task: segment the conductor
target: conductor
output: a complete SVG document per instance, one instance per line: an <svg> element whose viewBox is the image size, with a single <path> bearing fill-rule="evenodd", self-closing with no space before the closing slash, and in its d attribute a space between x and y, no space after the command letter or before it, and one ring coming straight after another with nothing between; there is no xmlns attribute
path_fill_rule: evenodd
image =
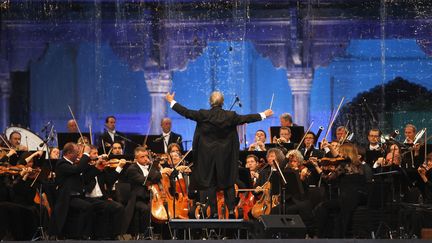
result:
<svg viewBox="0 0 432 243"><path fill-rule="evenodd" d="M239 139L236 126L242 124L260 121L272 115L273 111L269 109L258 114L240 115L233 111L228 111L223 109L224 97L221 92L215 91L211 93L209 100L211 108L208 110L203 109L197 110L190 110L176 102L174 99L175 93L167 93L165 98L170 103L170 107L179 114L191 120L197 121L193 139L193 146L194 170L192 174L192 180L196 182L198 189L207 191L208 195L208 203L211 208L211 218L217 218L216 190L224 190L225 202L228 208L230 218L234 218L235 195L234 184L238 175Z"/></svg>

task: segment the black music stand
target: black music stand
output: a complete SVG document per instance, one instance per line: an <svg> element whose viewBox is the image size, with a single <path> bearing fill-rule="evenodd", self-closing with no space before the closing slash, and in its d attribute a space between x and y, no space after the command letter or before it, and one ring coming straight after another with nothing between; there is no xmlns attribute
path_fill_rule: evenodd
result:
<svg viewBox="0 0 432 243"><path fill-rule="evenodd" d="M293 126L289 127L291 131L291 139L290 139L292 143L299 143L304 135L304 127L302 126ZM274 137L279 137L279 131L281 127L279 126L271 126L270 129L270 140Z"/></svg>
<svg viewBox="0 0 432 243"><path fill-rule="evenodd" d="M378 207L380 210L380 220L376 232L372 232L372 238L379 237L382 229L383 228L387 229L388 231L389 238L392 238L391 228L384 220L384 210L386 209L386 205L390 204L391 202L395 202L395 178L392 178L396 175L400 175L400 171L394 170L393 166L383 167L382 166L378 169L378 173L374 173L373 176L375 178L374 181L380 183L378 188L373 186L371 194L370 196L369 194L368 205L369 208ZM389 199L388 195L389 190L391 194ZM371 196L375 194L379 194L376 196Z"/></svg>
<svg viewBox="0 0 432 243"><path fill-rule="evenodd" d="M62 150L65 144L69 142L72 142L77 143L78 141L81 137L80 133L57 133L58 144L58 148L61 150ZM82 133L83 137L87 137L91 142L90 137L90 133Z"/></svg>

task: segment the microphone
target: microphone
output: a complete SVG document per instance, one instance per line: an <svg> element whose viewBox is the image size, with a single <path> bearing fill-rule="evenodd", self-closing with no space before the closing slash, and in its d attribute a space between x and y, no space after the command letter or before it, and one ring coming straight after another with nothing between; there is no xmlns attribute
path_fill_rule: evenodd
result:
<svg viewBox="0 0 432 243"><path fill-rule="evenodd" d="M176 141L177 144L180 144L181 142L181 137L179 136Z"/></svg>
<svg viewBox="0 0 432 243"><path fill-rule="evenodd" d="M48 121L47 124L45 124L41 131L41 132L45 132L49 127L51 125L52 121Z"/></svg>
<svg viewBox="0 0 432 243"><path fill-rule="evenodd" d="M241 109L242 105L242 104L239 97L236 95L235 96L235 100L238 104L238 105Z"/></svg>

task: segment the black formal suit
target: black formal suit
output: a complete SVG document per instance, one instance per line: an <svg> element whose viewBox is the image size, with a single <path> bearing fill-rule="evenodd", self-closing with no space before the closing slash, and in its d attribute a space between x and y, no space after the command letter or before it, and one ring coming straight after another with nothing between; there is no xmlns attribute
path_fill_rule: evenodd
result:
<svg viewBox="0 0 432 243"><path fill-rule="evenodd" d="M106 129L105 129L103 133L100 135L99 139L100 143L99 141L100 145L103 139L103 142L108 143L112 145L114 142L118 142L122 144L126 143L125 142L123 138L121 138L126 136L122 133L117 131L116 132L114 135L114 141L112 138Z"/></svg>
<svg viewBox="0 0 432 243"><path fill-rule="evenodd" d="M221 189L233 186L238 175L238 166L237 162L239 157L239 139L237 131L237 125L263 120L259 114L239 115L233 111L228 111L224 110L220 107L214 107L209 110L190 110L177 103L173 107L174 111L187 118L197 122L196 128L194 134L193 142L194 160L194 170L198 172L193 174L200 188L205 189L211 186L216 186Z"/></svg>
<svg viewBox="0 0 432 243"><path fill-rule="evenodd" d="M209 204L212 210L211 217L215 217L216 211L216 189L224 189L225 201L230 213L230 217L232 217L235 201L234 188L234 184L238 176L239 143L239 139L237 131L237 125L254 122L262 120L260 114L239 115L233 111L227 111L218 106L213 107L209 110L199 109L201 110L190 110L176 102L171 108L181 115L197 122L194 134L193 143L194 158L195 162L191 180L197 183L197 189L208 190L208 196Z"/></svg>
<svg viewBox="0 0 432 243"><path fill-rule="evenodd" d="M171 131L169 134L168 145L175 143L179 144L181 151L183 151L182 140L182 136L179 134L175 133ZM163 149L164 147L164 139L162 139L157 142L158 143L160 143ZM162 135L164 134L160 134L160 137L164 136Z"/></svg>
<svg viewBox="0 0 432 243"><path fill-rule="evenodd" d="M88 163L90 160L88 156L84 154L78 164L72 164L63 158L57 162L55 171L56 175L57 191L57 198L50 224L50 235L60 235L63 233L63 229L70 207L78 209L81 213L80 218L82 225L81 231L82 235L90 236L91 230L91 226L90 228L92 218L91 215L91 204L84 200L84 190L83 179L81 175L91 167Z"/></svg>
<svg viewBox="0 0 432 243"><path fill-rule="evenodd" d="M148 225L150 217L150 209L149 204L150 196L150 192L144 184L152 184L160 182L161 174L158 169L152 166L149 172L148 176L144 176L143 172L140 167L136 164L132 164L126 171L126 176L131 186L131 190L130 197L126 206L125 211L125 216L123 220L122 227L122 231L126 232L128 230L135 212L136 210L139 214L140 218L139 229L131 229L130 232L133 233L143 233L146 229Z"/></svg>
<svg viewBox="0 0 432 243"><path fill-rule="evenodd" d="M99 220L94 226L95 234L97 238L108 238L112 239L116 236L125 233L121 231L121 227L122 221L124 214L124 208L122 204L118 202L112 200L108 200L109 196L108 191L107 193L108 186L113 184L115 180L117 180L119 173L115 171L109 175L107 171L102 171L92 166L84 175L84 184L85 192L90 194L95 188L97 183L102 193L102 197L98 198L92 198L88 196L87 200L95 204L95 209L100 212Z"/></svg>
<svg viewBox="0 0 432 243"><path fill-rule="evenodd" d="M305 161L309 160L310 157L315 157L320 158L324 157L324 151L317 149L312 145L309 149L307 149L304 147L300 148L300 151L303 156Z"/></svg>

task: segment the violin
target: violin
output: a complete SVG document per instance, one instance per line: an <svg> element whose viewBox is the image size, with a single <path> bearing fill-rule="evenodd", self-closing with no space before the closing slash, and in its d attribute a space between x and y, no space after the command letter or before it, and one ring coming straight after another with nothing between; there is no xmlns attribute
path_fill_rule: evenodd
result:
<svg viewBox="0 0 432 243"><path fill-rule="evenodd" d="M0 166L0 174L14 175L18 175L24 168L28 168L26 166L22 165L17 165L15 166ZM28 178L33 178L38 175L37 174L41 172L41 169L39 168L34 168L29 174Z"/></svg>

